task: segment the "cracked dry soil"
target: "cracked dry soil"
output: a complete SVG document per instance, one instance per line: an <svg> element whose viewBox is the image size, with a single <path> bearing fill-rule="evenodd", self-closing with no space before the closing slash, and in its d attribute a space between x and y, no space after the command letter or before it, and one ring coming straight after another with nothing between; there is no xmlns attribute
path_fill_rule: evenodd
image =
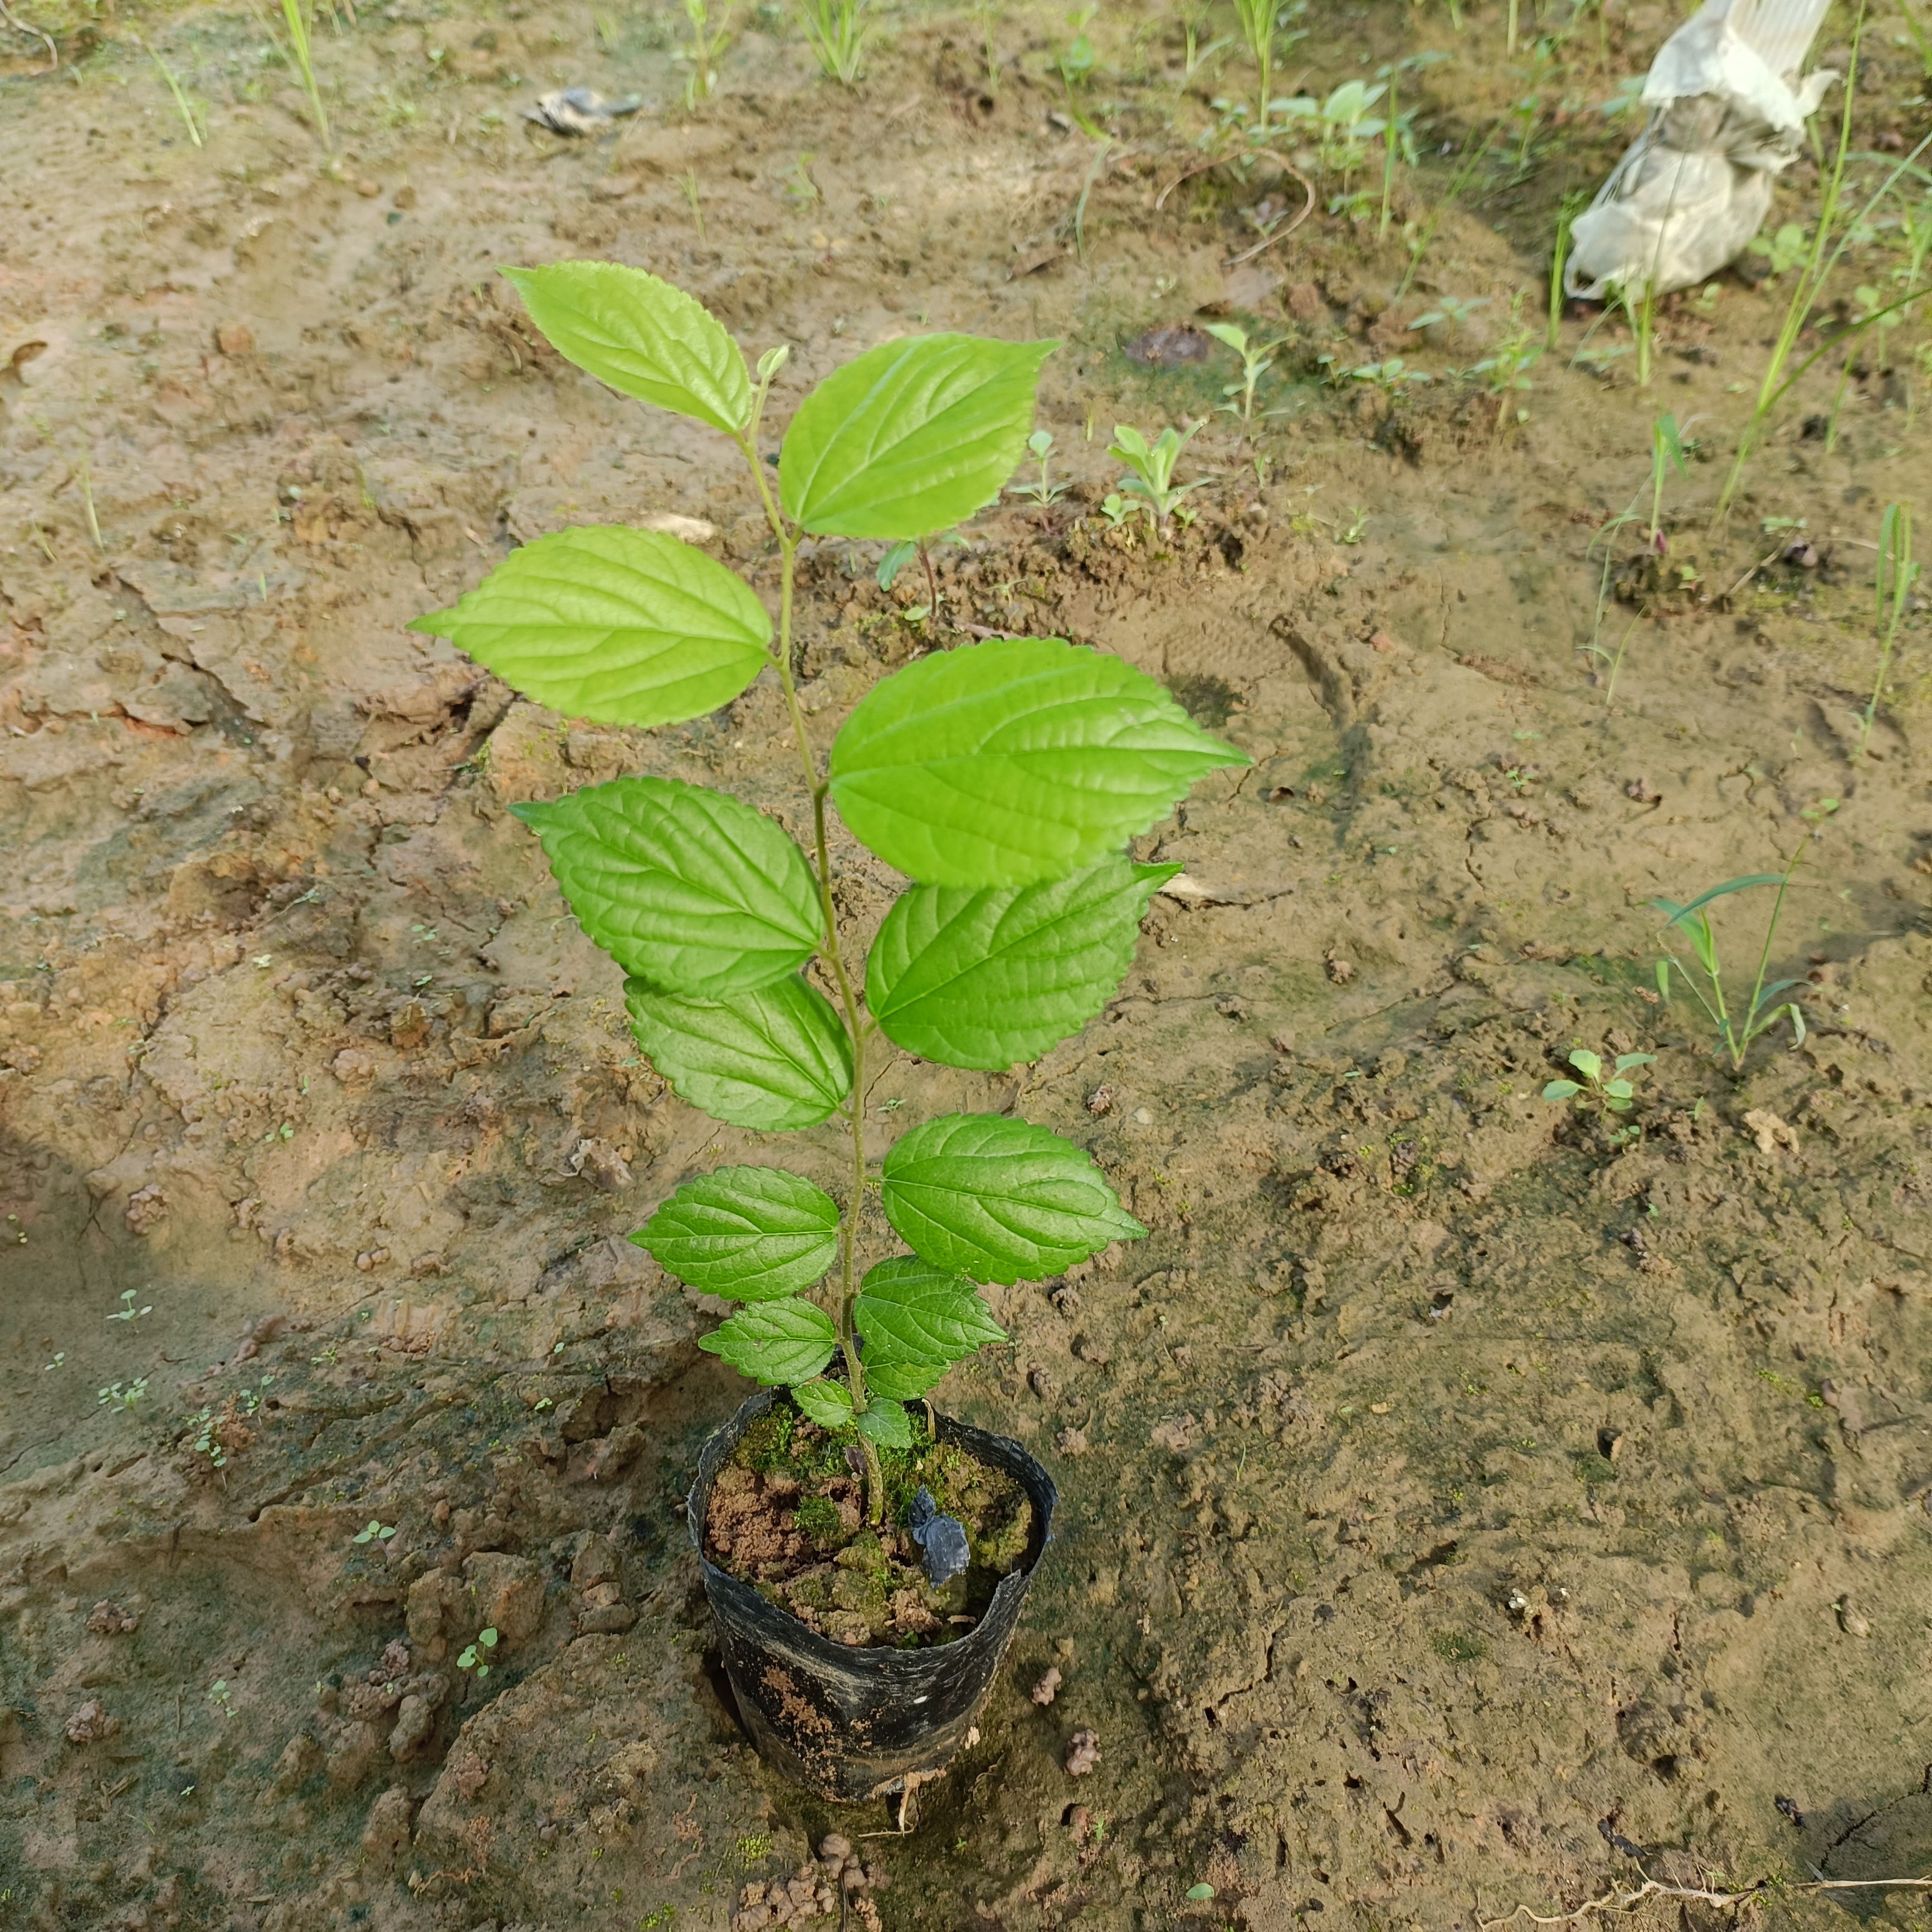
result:
<svg viewBox="0 0 1932 1932"><path fill-rule="evenodd" d="M1090 182L1091 153L1011 66L996 94L973 80L976 26L903 20L858 97L810 80L790 35L748 32L723 99L688 118L663 30L585 10L403 6L328 41L346 154L320 175L298 96L272 86L178 136L139 51L111 31L72 76L0 81L0 1924L51 1929L723 1926L824 1922L836 1880L796 1874L830 1830L859 1843L866 1909L887 1928L1462 1927L1520 1902L1550 1911L1635 1870L1654 1875L1913 1870L1932 1852L1932 774L1922 731L1924 630L1906 631L1900 701L1858 759L1850 714L1870 673L1858 560L1664 598L1606 703L1581 668L1598 566L1586 545L1634 484L1652 403L1547 362L1528 420L1498 435L1445 387L1390 412L1303 386L1264 488L1231 427L1198 438L1197 524L1158 546L1107 532L1106 425L1205 410L1218 370L1147 366L1124 351L1205 307L1290 334L1291 364L1399 331L1400 250L1319 218L1276 259L1227 272L1226 191L1156 214L1166 43ZM725 783L797 826L776 694L756 686L726 713L650 737L544 714L403 627L549 528L666 513L763 582L754 506L694 427L622 404L557 361L521 320L497 263L602 253L659 269L710 302L753 348L785 340L779 419L803 386L888 331L926 326L1064 337L1043 400L1076 494L1046 516L1002 510L942 565L947 594L980 625L1064 635L1121 653L1252 754L1138 844L1184 866L1119 997L1040 1064L982 1077L899 1060L871 1095L875 1150L905 1124L956 1107L1021 1109L1091 1149L1152 1232L1037 1287L988 1292L1014 1340L950 1378L946 1405L1049 1463L1063 1524L976 1742L893 1830L884 1806L835 1818L768 1777L743 1743L679 1517L697 1447L740 1386L694 1346L714 1318L623 1238L691 1174L776 1156L836 1186L840 1156L808 1134L782 1150L679 1104L627 1038L615 976L578 933L507 807L628 770ZM1810 802L1842 806L1800 878L1778 959L1812 984L1809 1038L1760 1044L1741 1078L1652 995L1648 901L1777 862ZM1738 535L1688 537L1713 584L1753 562L1755 518L1805 514L1814 531L1926 484L1862 391L1834 452L1780 444ZM807 567L808 708L825 739L881 669L921 646L868 552L822 545ZM1453 214L1439 243L1443 286L1533 288L1536 233L1616 137L1584 128L1562 160L1483 217ZM1730 424L1769 298L1666 315L1672 406ZM569 145L481 112L506 88L592 74L648 105L610 141ZM1640 1140L1541 1102L1578 1043L1656 1054L1633 1116ZM260 39L239 15L194 14L166 28L193 83ZM892 883L849 842L838 850L844 910L862 926ZM1607 9L1616 50L1647 59L1655 23ZM1786 1900L1780 1922L1826 1924L1838 1908Z"/></svg>

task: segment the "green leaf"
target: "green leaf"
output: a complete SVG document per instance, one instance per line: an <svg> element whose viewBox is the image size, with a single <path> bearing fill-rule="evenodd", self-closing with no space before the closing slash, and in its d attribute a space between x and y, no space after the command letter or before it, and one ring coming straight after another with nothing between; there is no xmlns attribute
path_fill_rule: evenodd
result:
<svg viewBox="0 0 1932 1932"><path fill-rule="evenodd" d="M1680 905L1665 898L1655 898L1648 903L1667 914L1666 925L1678 925L1709 902L1720 897L1754 887L1781 884L1780 875L1764 874L1739 876L1709 889L1686 904Z"/></svg>
<svg viewBox="0 0 1932 1932"><path fill-rule="evenodd" d="M771 624L762 603L740 579L703 552L664 533L589 526L542 537L514 552L452 608L416 619L410 628L449 638L460 650L536 702L570 716L644 728L684 721L717 709L741 694L767 664Z"/></svg>
<svg viewBox="0 0 1932 1932"><path fill-rule="evenodd" d="M767 1386L805 1383L822 1372L836 1347L837 1334L830 1316L814 1304L794 1297L754 1304L730 1317L711 1334L700 1338L698 1346Z"/></svg>
<svg viewBox="0 0 1932 1932"><path fill-rule="evenodd" d="M903 1401L922 1398L942 1379L950 1364L932 1363L904 1363L882 1360L875 1364L868 1361L864 1365L868 1387L874 1395Z"/></svg>
<svg viewBox="0 0 1932 1932"><path fill-rule="evenodd" d="M874 940L867 963L867 1005L887 1036L907 1052L950 1066L993 1070L1034 1059L1054 1043L1079 1031L1103 1006L1130 966L1149 896L1180 867L1135 866L1116 853L1082 872L1042 885L982 890L916 886L895 902Z"/></svg>
<svg viewBox="0 0 1932 1932"><path fill-rule="evenodd" d="M1244 754L1202 733L1160 684L1120 659L1056 639L994 640L924 657L872 688L837 734L830 761L830 791L849 829L883 860L924 884L970 888L1016 886L1066 877L1150 826L1207 772L1250 762Z"/></svg>
<svg viewBox="0 0 1932 1932"><path fill-rule="evenodd" d="M836 1259L838 1246L838 1210L831 1198L803 1178L781 1169L741 1166L723 1168L685 1184L661 1205L644 1228L630 1238L653 1256L666 1272L698 1290L747 1302L794 1295L820 1280Z"/></svg>
<svg viewBox="0 0 1932 1932"><path fill-rule="evenodd" d="M879 1447L900 1449L910 1448L914 1438L910 1419L899 1401L875 1395L856 1419L858 1431Z"/></svg>
<svg viewBox="0 0 1932 1932"><path fill-rule="evenodd" d="M909 1256L880 1262L867 1273L854 1305L854 1321L865 1345L862 1360L868 1379L877 1385L876 1369L888 1365L940 1372L985 1346L1007 1340L970 1281Z"/></svg>
<svg viewBox="0 0 1932 1932"><path fill-rule="evenodd" d="M660 992L634 977L626 983L626 998L634 1035L656 1066L681 1097L719 1120L748 1128L786 1131L824 1121L844 1100L852 1084L850 1048L844 1029L828 1002L800 977L793 976L724 1003L690 1000Z"/></svg>
<svg viewBox="0 0 1932 1932"><path fill-rule="evenodd" d="M1594 1053L1585 1049L1578 1049L1570 1052L1568 1057L1570 1064L1585 1075L1586 1079L1594 1082L1600 1077L1602 1070L1600 1058Z"/></svg>
<svg viewBox="0 0 1932 1932"><path fill-rule="evenodd" d="M560 354L622 393L700 421L734 436L748 426L753 393L742 352L721 324L691 295L643 271L607 262L576 261L534 269L506 268L502 272L518 288L532 320Z"/></svg>
<svg viewBox="0 0 1932 1932"><path fill-rule="evenodd" d="M864 353L830 375L802 403L783 440L779 476L784 506L806 530L817 534L890 539L920 538L944 530L995 501L1024 454L1040 368L1057 342L1013 344L954 333L892 340Z"/></svg>
<svg viewBox="0 0 1932 1932"><path fill-rule="evenodd" d="M1566 1079L1556 1079L1547 1083L1541 1091L1541 1098L1546 1102L1558 1102L1571 1098L1582 1090L1578 1083Z"/></svg>
<svg viewBox="0 0 1932 1932"><path fill-rule="evenodd" d="M902 568L917 554L917 544L909 542L895 543L881 557L876 570L876 580L880 589L890 590Z"/></svg>
<svg viewBox="0 0 1932 1932"><path fill-rule="evenodd" d="M1635 1067L1654 1064L1656 1056L1640 1053L1630 1053L1617 1055L1615 1065L1616 1072L1622 1073Z"/></svg>
<svg viewBox="0 0 1932 1932"><path fill-rule="evenodd" d="M883 1202L888 1221L916 1253L938 1268L980 1280L1005 1283L1056 1274L1114 1240L1142 1237L1146 1230L1120 1207L1112 1190L1085 1154L1044 1128L994 1114L951 1114L926 1123L895 1143L883 1162Z"/></svg>
<svg viewBox="0 0 1932 1932"><path fill-rule="evenodd" d="M1618 1078L1612 1080L1604 1087L1604 1094L1614 1103L1621 1102L1627 1104L1633 1096L1634 1090L1631 1082L1626 1080Z"/></svg>
<svg viewBox="0 0 1932 1932"><path fill-rule="evenodd" d="M663 778L631 777L578 790L550 802L513 806L512 810L538 832L560 890L588 936L627 971L668 991L713 999L770 983L796 970L815 948L824 928L818 890L802 854L781 826L750 806L721 792Z"/></svg>
<svg viewBox="0 0 1932 1932"><path fill-rule="evenodd" d="M826 1429L836 1430L849 1426L853 1420L854 1403L850 1393L843 1383L823 1378L806 1382L793 1388L793 1396L802 1413L813 1422Z"/></svg>

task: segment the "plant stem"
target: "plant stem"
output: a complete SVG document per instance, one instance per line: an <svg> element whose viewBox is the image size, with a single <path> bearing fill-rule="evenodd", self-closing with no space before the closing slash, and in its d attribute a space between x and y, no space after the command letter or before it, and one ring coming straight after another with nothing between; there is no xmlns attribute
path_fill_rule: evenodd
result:
<svg viewBox="0 0 1932 1932"><path fill-rule="evenodd" d="M1383 134L1384 155L1378 238L1386 239L1390 226L1392 195L1395 176L1396 142L1400 135L1397 112L1398 68L1390 68L1388 100Z"/></svg>
<svg viewBox="0 0 1932 1932"><path fill-rule="evenodd" d="M851 1053L852 1082L848 1106L852 1160L852 1181L842 1216L841 1288L836 1324L855 1412L867 1406L866 1386L854 1332L854 1309L858 1286L857 1258L867 1180L865 1141L866 1033L856 988L842 951L832 893L826 814L829 781L820 774L811 744L792 666L791 639L798 536L783 517L758 458L755 436L768 384L760 388L751 428L738 440L781 551L781 584L778 634L773 660L779 676L813 814L814 860L824 928L818 955L835 981ZM866 1468L866 1518L874 1525L882 1520L884 1498L884 1475L874 1444L861 1432L859 1439Z"/></svg>
<svg viewBox="0 0 1932 1932"><path fill-rule="evenodd" d="M1860 0L1853 26L1848 70L1843 83L1839 139L1832 166L1826 178L1817 224L1808 260L1802 268L1772 350L1751 415L1745 427L1716 507L1714 520L1721 522L1726 517L1767 417L1781 391L1778 380L1814 306L1819 289L1838 258L1837 250L1827 262L1826 252L1829 232L1835 218L1848 157L1861 44L1865 17L1865 0Z"/></svg>
<svg viewBox="0 0 1932 1932"><path fill-rule="evenodd" d="M1874 724L1876 706L1882 694L1907 596L1918 572L1911 560L1910 512L1904 504L1889 505L1882 520L1880 554L1875 578L1877 621L1881 628L1880 651L1874 685L1863 716L1858 748L1862 754L1865 750ZM1885 610L1888 592L1890 608L1888 620Z"/></svg>
<svg viewBox="0 0 1932 1932"><path fill-rule="evenodd" d="M1745 1015L1742 1042L1732 1042L1733 1072L1741 1071L1744 1056L1756 1031L1765 1030L1756 1025L1760 996L1778 925L1792 878L1814 836L1814 828L1809 826L1792 856L1779 882L1761 951L1750 1000ZM1728 1038L1730 1031L1727 1016L1726 1031Z"/></svg>

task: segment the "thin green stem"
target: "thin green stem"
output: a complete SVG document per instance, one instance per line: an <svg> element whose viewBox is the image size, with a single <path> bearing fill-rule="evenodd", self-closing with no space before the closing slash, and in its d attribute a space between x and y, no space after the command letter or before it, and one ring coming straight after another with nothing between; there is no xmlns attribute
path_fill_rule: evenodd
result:
<svg viewBox="0 0 1932 1932"><path fill-rule="evenodd" d="M1782 909L1793 875L1815 833L1808 826L1780 878L1761 951L1750 1004L1745 1016L1743 1040L1733 1046L1733 1071L1741 1070L1744 1055L1755 1034L1765 1030L1765 1025L1758 1023L1759 1007L1770 956Z"/></svg>
<svg viewBox="0 0 1932 1932"><path fill-rule="evenodd" d="M1839 137L1832 166L1826 176L1817 224L1807 261L1801 271L1761 381L1758 395L1717 503L1714 520L1720 523L1726 517L1768 416L1783 391L1779 382L1785 366L1814 305L1819 290L1844 250L1843 241L1827 261L1825 253L1836 216L1848 158L1861 45L1865 19L1865 0L1860 0L1852 32L1848 69L1843 83Z"/></svg>
<svg viewBox="0 0 1932 1932"><path fill-rule="evenodd" d="M854 1410L862 1412L868 1400L854 1330L854 1310L860 1281L857 1266L867 1177L865 1138L866 1048L869 1029L861 1013L859 991L842 951L832 891L826 812L829 781L821 775L812 746L792 665L792 632L798 534L783 515L758 457L756 436L769 388L769 377L758 391L752 421L738 441L781 553L781 586L778 638L772 659L778 671L812 810L814 860L823 928L818 955L835 982L851 1054L852 1082L847 1118L850 1126L852 1163L850 1187L842 1219L841 1286L836 1326ZM861 1432L859 1441L867 1469L867 1519L875 1524L883 1520L884 1478L875 1445Z"/></svg>

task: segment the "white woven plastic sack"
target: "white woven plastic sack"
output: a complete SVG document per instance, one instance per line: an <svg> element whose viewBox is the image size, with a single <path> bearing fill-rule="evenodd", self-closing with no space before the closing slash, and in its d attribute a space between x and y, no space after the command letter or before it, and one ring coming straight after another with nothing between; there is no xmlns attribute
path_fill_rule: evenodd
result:
<svg viewBox="0 0 1932 1932"><path fill-rule="evenodd" d="M1759 231L1771 204L1774 178L1800 153L1804 125L1838 74L1825 69L1799 80L1798 73L1830 0L1710 0L1665 44L1651 68L1641 98L1650 112L1647 125L1603 185L1591 208L1576 219L1564 281L1567 293L1582 298L1600 298L1614 287L1637 298L1649 286L1661 295L1703 280L1736 260Z"/></svg>

